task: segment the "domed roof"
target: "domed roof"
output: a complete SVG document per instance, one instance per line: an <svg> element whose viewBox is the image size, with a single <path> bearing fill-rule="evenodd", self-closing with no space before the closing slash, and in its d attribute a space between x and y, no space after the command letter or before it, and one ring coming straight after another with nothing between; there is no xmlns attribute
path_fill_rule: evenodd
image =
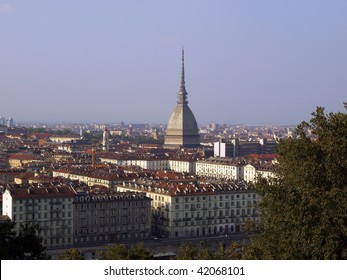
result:
<svg viewBox="0 0 347 280"><path fill-rule="evenodd" d="M187 104L177 104L176 108L175 108L170 117L167 128L167 134L171 132L173 130L178 130L182 132L182 135L186 133L198 133L198 128L197 123L195 117L193 113Z"/></svg>
<svg viewBox="0 0 347 280"><path fill-rule="evenodd" d="M178 93L178 98L176 107L172 113L169 120L166 132L165 139L165 147L196 147L200 145L200 136L199 136L197 123L193 113L188 105L187 97L187 93L185 88L184 73L184 50L182 50L182 67L181 84L180 89Z"/></svg>

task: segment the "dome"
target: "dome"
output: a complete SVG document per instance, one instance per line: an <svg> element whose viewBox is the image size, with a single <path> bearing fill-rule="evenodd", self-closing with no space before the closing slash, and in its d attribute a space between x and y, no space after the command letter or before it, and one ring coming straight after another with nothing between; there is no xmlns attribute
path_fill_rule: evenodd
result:
<svg viewBox="0 0 347 280"><path fill-rule="evenodd" d="M191 133L195 134L198 133L198 129L197 124L195 117L193 113L187 104L177 104L177 105L173 112L172 113L168 123L167 129L167 133L172 132L177 130L177 133L181 131L182 135L187 133L191 134Z"/></svg>
<svg viewBox="0 0 347 280"><path fill-rule="evenodd" d="M182 68L181 85L180 89L178 93L178 98L176 107L172 113L169 120L166 132L164 145L169 148L171 147L175 148L184 147L196 147L200 145L200 136L199 136L197 123L193 113L188 105L187 97L187 93L185 88L184 75L184 52L182 49Z"/></svg>

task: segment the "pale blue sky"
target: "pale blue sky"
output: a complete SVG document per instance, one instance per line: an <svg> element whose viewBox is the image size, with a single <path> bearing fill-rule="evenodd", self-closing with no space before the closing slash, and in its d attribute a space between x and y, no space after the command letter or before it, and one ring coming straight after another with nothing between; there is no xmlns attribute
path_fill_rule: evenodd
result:
<svg viewBox="0 0 347 280"><path fill-rule="evenodd" d="M199 123L215 122L261 124L267 123L286 124L296 124L303 120L308 120L317 105L326 107L327 112L343 110L343 103L347 97L347 1L291 0L224 0L205 1L176 0L172 1L138 0L106 0L94 1L82 0L20 1L0 0L0 116L14 117L15 121L99 122L103 123L130 122L166 123L175 106L180 77L181 47L185 48L186 83L189 105Z"/></svg>

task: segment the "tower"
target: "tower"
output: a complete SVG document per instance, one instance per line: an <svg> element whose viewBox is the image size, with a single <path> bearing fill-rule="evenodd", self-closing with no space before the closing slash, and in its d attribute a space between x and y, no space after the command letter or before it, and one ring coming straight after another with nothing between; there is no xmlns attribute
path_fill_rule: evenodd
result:
<svg viewBox="0 0 347 280"><path fill-rule="evenodd" d="M182 63L181 76L180 87L179 91L177 95L178 98L176 107L172 113L170 117L166 131L165 137L164 146L168 148L194 147L198 147L200 144L200 137L198 132L198 128L196 120L191 110L188 105L187 96L188 94L185 87L184 57L184 49L182 49Z"/></svg>
<svg viewBox="0 0 347 280"><path fill-rule="evenodd" d="M102 147L104 151L108 152L109 148L109 135L107 127L105 126L104 130L103 135Z"/></svg>
<svg viewBox="0 0 347 280"><path fill-rule="evenodd" d="M14 121L12 117L10 117L7 121L7 127L12 128L14 127Z"/></svg>

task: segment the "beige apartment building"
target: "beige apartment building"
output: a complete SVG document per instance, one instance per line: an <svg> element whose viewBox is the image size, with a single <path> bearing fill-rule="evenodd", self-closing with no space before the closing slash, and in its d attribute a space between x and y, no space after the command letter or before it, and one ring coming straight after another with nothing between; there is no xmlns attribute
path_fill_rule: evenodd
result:
<svg viewBox="0 0 347 280"><path fill-rule="evenodd" d="M147 197L144 193L126 192L121 193L113 191L105 187L99 186L90 188L78 192L74 199L74 245L79 246L89 244L102 244L130 240L139 240L148 239L151 235L151 221L150 217L151 205L151 199Z"/></svg>
<svg viewBox="0 0 347 280"><path fill-rule="evenodd" d="M134 175L130 173L126 174L114 173L100 169L93 169L85 167L63 167L52 171L53 177L59 177L73 180L77 180L86 184L89 186L100 185L110 188L114 186L118 183L129 180L132 180Z"/></svg>
<svg viewBox="0 0 347 280"><path fill-rule="evenodd" d="M145 192L148 197L152 199L152 232L157 235L161 235L171 237L190 237L206 235L225 234L241 230L242 224L247 220L251 220L256 218L256 212L255 208L258 198L254 190L251 186L244 183L232 183L226 184L203 182L183 182L177 183L161 181L157 182L149 180L147 181L142 179L135 182L128 182L117 186L117 191L136 191Z"/></svg>
<svg viewBox="0 0 347 280"><path fill-rule="evenodd" d="M20 227L25 224L38 224L41 230L40 234L43 239L43 245L49 248L62 248L72 246L73 242L73 199L75 195L75 190L68 185L50 184L37 184L7 185L2 199L3 215L7 215L11 220L15 222L15 231L19 232Z"/></svg>
<svg viewBox="0 0 347 280"><path fill-rule="evenodd" d="M3 215L7 215L15 224L15 231L19 232L21 226L27 224L38 225L40 229L40 235L43 239L43 245L50 249L68 248L74 246L82 246L115 242L129 240L139 240L148 239L151 235L151 200L143 193L128 192L118 193L104 186L88 186L76 182L72 182L68 184L54 183L24 184L18 185L14 184L6 186L2 199L2 207Z"/></svg>
<svg viewBox="0 0 347 280"><path fill-rule="evenodd" d="M228 158L209 158L205 159L196 161L196 175L205 177L210 178L221 179L232 180L236 180L243 179L243 168L244 162L241 162L234 159Z"/></svg>

